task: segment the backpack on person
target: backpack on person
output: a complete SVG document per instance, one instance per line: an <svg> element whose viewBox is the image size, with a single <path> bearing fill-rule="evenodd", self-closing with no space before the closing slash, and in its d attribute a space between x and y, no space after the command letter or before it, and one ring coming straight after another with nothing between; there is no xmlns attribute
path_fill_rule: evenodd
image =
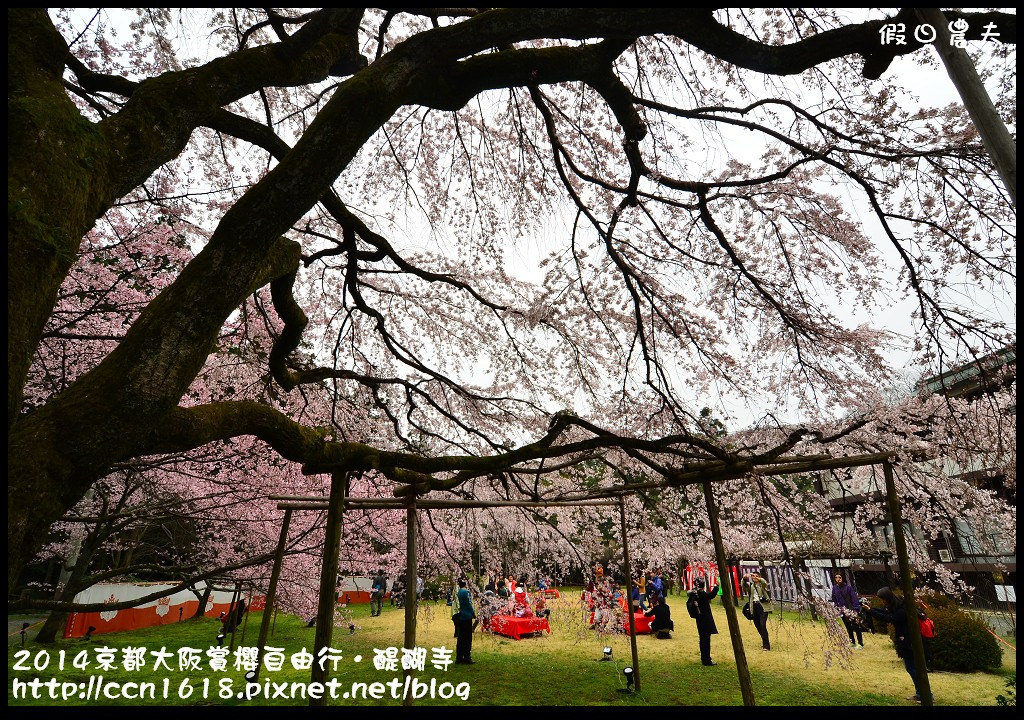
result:
<svg viewBox="0 0 1024 720"><path fill-rule="evenodd" d="M700 618L701 612L696 593L691 591L686 602L686 608L688 613L691 618Z"/></svg>
<svg viewBox="0 0 1024 720"><path fill-rule="evenodd" d="M919 627L922 638L930 639L935 637L935 626L933 620L926 615L923 611L919 611Z"/></svg>

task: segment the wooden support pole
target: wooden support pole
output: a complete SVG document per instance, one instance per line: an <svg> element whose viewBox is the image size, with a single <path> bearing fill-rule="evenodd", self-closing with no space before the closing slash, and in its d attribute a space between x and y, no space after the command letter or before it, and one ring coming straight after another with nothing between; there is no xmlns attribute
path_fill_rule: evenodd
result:
<svg viewBox="0 0 1024 720"><path fill-rule="evenodd" d="M932 706L933 702L924 649L919 626L909 557L902 520L901 505L896 491L892 466L888 460L882 463L885 480L889 514L893 525L893 531L901 577L901 581L908 631L918 684L914 691L920 691L920 701L923 706Z"/></svg>
<svg viewBox="0 0 1024 720"><path fill-rule="evenodd" d="M419 596L417 585L417 550L416 546L417 518L415 500L407 508L407 564L406 573L404 647L413 650L416 646L416 628ZM411 679L413 672L411 668L407 668L405 672L407 687L411 684ZM414 703L410 694L403 698L403 705L410 706Z"/></svg>
<svg viewBox="0 0 1024 720"><path fill-rule="evenodd" d="M271 622L272 611L276 615L274 608L277 587L283 563L283 558L292 514L293 510L287 509L284 515L278 544L276 550L258 637L255 674L255 679L258 680L261 669L262 658L266 645Z"/></svg>
<svg viewBox="0 0 1024 720"><path fill-rule="evenodd" d="M729 570L717 516L717 510L713 496L713 490L711 481L704 481L703 486L706 503L715 549L720 579L724 575L723 592L724 604L735 657L741 692L745 706L755 706L755 700L739 624L736 613L736 601L732 584L728 577Z"/></svg>
<svg viewBox="0 0 1024 720"><path fill-rule="evenodd" d="M922 21L932 26L936 33L935 48L961 98L963 103L981 138L982 142L998 172L1010 196L1012 204L1016 206L1016 144L989 96L971 58L964 48L955 47L952 43L947 20L940 8L915 8L915 12Z"/></svg>
<svg viewBox="0 0 1024 720"><path fill-rule="evenodd" d="M229 607L229 612L226 620L231 624L231 639L229 649L233 652L235 648L235 641L237 625L235 618L237 614L238 603L241 599L241 581L235 580L232 596L232 601Z"/></svg>
<svg viewBox="0 0 1024 720"><path fill-rule="evenodd" d="M801 582L806 597L809 601L813 600L813 595L812 584L810 579L805 557L800 557L798 563L800 572L803 576ZM818 622L818 616L814 602L808 602L808 605L812 621ZM852 583L852 572L851 574L851 585Z"/></svg>
<svg viewBox="0 0 1024 720"><path fill-rule="evenodd" d="M251 612L252 595L250 593L248 602L246 604L240 642L241 646L245 646L246 633L248 622Z"/></svg>
<svg viewBox="0 0 1024 720"><path fill-rule="evenodd" d="M625 499L620 497L618 502L620 514L623 549L623 572L625 579L625 590L627 606L628 623L631 647L634 684L634 689L637 693L641 690L636 630L632 601L632 586L631 563L628 540L625 511Z"/></svg>
<svg viewBox="0 0 1024 720"><path fill-rule="evenodd" d="M345 496L348 479L348 473L336 473L332 475L331 488L325 535L325 540L313 654L315 659L311 669L311 683L325 683L327 670L326 662L321 668L320 650L331 646L337 601L338 564L339 560ZM326 693L317 698L310 697L309 706L322 706L326 704Z"/></svg>

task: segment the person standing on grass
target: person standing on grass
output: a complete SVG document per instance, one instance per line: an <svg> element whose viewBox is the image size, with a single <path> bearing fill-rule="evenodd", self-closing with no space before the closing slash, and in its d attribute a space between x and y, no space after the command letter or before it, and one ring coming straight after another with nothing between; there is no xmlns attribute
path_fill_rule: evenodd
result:
<svg viewBox="0 0 1024 720"><path fill-rule="evenodd" d="M639 597L639 603L638 608L645 612L650 606L650 599L648 595L649 590L648 579L649 573L641 569L633 577L633 587L636 592L630 596L634 598Z"/></svg>
<svg viewBox="0 0 1024 720"><path fill-rule="evenodd" d="M717 585L713 586L709 591L705 591L706 580L702 577L696 579L693 590L690 594L695 596L699 612L695 619L699 640L701 663L705 666L713 666L717 664L711 660L711 636L719 633L711 610L710 600L716 597L719 589Z"/></svg>
<svg viewBox="0 0 1024 720"><path fill-rule="evenodd" d="M669 595L673 594L674 586L674 578L673 573L669 572L664 572L662 576L663 581L664 593L666 597Z"/></svg>
<svg viewBox="0 0 1024 720"><path fill-rule="evenodd" d="M834 577L834 583L832 589L832 601L839 611L841 619L848 633L851 645L855 649L863 649L863 638L862 629L858 617L860 609L860 599L855 589L844 581L842 574L837 572Z"/></svg>
<svg viewBox="0 0 1024 720"><path fill-rule="evenodd" d="M769 586L757 571L748 574L745 578L745 582L749 599L753 622L760 636L762 643L762 651L770 651L770 636L767 629L768 614L772 612L770 605L771 601Z"/></svg>
<svg viewBox="0 0 1024 720"><path fill-rule="evenodd" d="M378 569L377 573L373 579L371 593L371 616L378 616L382 613L383 601L387 591L387 580L382 569Z"/></svg>
<svg viewBox="0 0 1024 720"><path fill-rule="evenodd" d="M456 623L457 638L456 643L456 664L474 664L471 656L474 622L476 616L466 579L459 579L458 583L459 589L453 601L453 606L458 602L458 614L452 616Z"/></svg>
<svg viewBox="0 0 1024 720"><path fill-rule="evenodd" d="M903 598L897 595L888 587L883 587L878 590L877 595L885 604L883 608L872 608L865 605L865 609L874 617L892 624L894 630L897 655L903 659L904 665L914 684L915 694L911 699L920 703L921 697L918 673L915 666L908 628L908 618ZM867 603L865 598L862 603Z"/></svg>
<svg viewBox="0 0 1024 720"><path fill-rule="evenodd" d="M927 613L928 609L927 605L918 598L918 621L928 621L930 626L927 631L922 622L921 629L921 636L927 668L930 673L934 660L931 644L934 637L934 622L930 620Z"/></svg>

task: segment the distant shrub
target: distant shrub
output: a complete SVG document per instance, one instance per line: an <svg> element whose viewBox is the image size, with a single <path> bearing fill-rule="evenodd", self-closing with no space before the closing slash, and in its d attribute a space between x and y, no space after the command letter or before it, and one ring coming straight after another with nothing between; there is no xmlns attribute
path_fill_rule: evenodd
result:
<svg viewBox="0 0 1024 720"><path fill-rule="evenodd" d="M985 623L957 609L938 608L930 607L929 615L935 623L936 635L931 641L933 660L931 669L956 672L974 672L999 668L1002 663L1002 650Z"/></svg>
<svg viewBox="0 0 1024 720"><path fill-rule="evenodd" d="M929 669L954 672L972 672L997 669L1002 665L1002 650L985 623L961 611L954 600L946 596L926 592L919 598L927 614L935 623L935 637L930 640L931 659ZM887 633L895 646L895 635L892 627L886 622L870 617L867 622L872 623L876 633ZM871 607L878 608L884 607L885 603L876 597L871 597Z"/></svg>

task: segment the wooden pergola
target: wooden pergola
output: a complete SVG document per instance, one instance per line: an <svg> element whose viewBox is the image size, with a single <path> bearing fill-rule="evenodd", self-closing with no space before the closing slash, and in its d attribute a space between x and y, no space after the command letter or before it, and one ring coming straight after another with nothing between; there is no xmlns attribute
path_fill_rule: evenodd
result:
<svg viewBox="0 0 1024 720"><path fill-rule="evenodd" d="M713 482L755 473L764 477L882 464L889 514L892 520L903 594L908 618L916 618L916 605L900 502L896 494L891 452L846 457L810 456L784 457L736 463L718 463L656 481L612 486L576 496L537 500L434 500L416 497L366 498L346 496L348 472L333 472L330 496L272 496L284 514L258 640L257 673L266 641L292 513L304 510L328 511L316 624L314 655L331 646L343 517L345 509L374 510L378 509L405 510L407 519L407 549L404 647L415 648L418 599L416 592L417 566L416 530L418 510L441 509L476 509L506 507L618 507L622 532L623 568L627 591L632 587L631 563L625 513L625 498L641 490L702 484L719 569L728 567L713 491ZM722 583L723 598L744 706L756 705L736 610L736 599L731 582ZM922 640L917 622L908 622L915 664L918 673L923 705L932 705L931 694ZM628 613L635 690L640 690L641 679L633 613ZM324 683L327 669L314 662L311 672L311 682ZM323 705L326 701L322 698L310 700L310 705ZM412 697L406 697L402 704L412 705ZM412 669L404 671L410 677Z"/></svg>

